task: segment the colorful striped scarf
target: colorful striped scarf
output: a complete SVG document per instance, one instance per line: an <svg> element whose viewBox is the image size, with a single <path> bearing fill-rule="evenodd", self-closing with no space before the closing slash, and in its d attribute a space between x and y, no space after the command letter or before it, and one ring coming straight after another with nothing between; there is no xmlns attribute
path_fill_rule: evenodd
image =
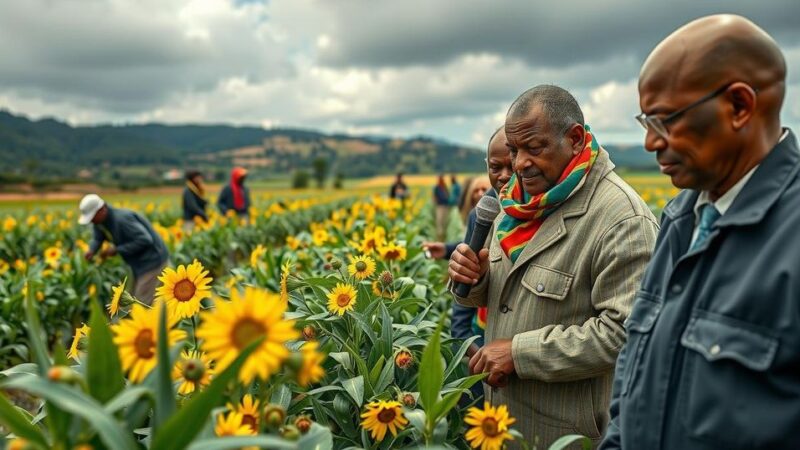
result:
<svg viewBox="0 0 800 450"><path fill-rule="evenodd" d="M572 159L563 172L556 185L547 191L532 197L524 189L516 174L512 175L511 179L501 191L499 197L502 208L506 214L501 220L497 227L497 237L504 252L514 263L528 242L532 239L546 218L577 191L582 185L586 175L590 170L599 152L600 147L592 134L588 125L585 125L585 144L584 149Z"/></svg>

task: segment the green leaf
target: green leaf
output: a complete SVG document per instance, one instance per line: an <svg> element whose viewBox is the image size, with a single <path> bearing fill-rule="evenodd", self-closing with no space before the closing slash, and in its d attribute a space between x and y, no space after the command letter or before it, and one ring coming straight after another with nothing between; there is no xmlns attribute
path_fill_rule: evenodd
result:
<svg viewBox="0 0 800 450"><path fill-rule="evenodd" d="M90 320L90 329L88 347L88 355L86 376L89 393L103 405L124 389L125 385L117 347L113 342L112 334L98 301L90 300L91 313Z"/></svg>
<svg viewBox="0 0 800 450"><path fill-rule="evenodd" d="M296 450L299 448L296 443L290 442L275 436L233 436L229 437L223 437L199 440L193 443L189 446L189 450L237 450L241 448L252 446L280 450Z"/></svg>
<svg viewBox="0 0 800 450"><path fill-rule="evenodd" d="M348 371L352 371L353 368L352 359L348 352L332 352L328 355L336 361Z"/></svg>
<svg viewBox="0 0 800 450"><path fill-rule="evenodd" d="M580 442L583 450L592 450L592 441L588 437L575 434L570 435L566 435L561 437L551 444L548 450L562 450L566 448L572 444L576 442Z"/></svg>
<svg viewBox="0 0 800 450"><path fill-rule="evenodd" d="M343 381L342 384L345 390L350 396L354 401L357 407L359 408L363 405L364 391L364 377L360 375Z"/></svg>
<svg viewBox="0 0 800 450"><path fill-rule="evenodd" d="M171 376L172 367L168 347L168 338L167 315L166 303L162 302L160 304L161 311L158 314L158 335L156 344L157 360L155 371L155 402L154 419L152 423L153 430L153 434L156 434L161 425L174 413L177 407L176 402L176 396Z"/></svg>
<svg viewBox="0 0 800 450"><path fill-rule="evenodd" d="M0 422L7 430L12 432L17 436L33 443L37 444L43 448L50 448L45 437L39 428L29 422L27 418L19 411L16 408L4 395L0 395Z"/></svg>
<svg viewBox="0 0 800 450"><path fill-rule="evenodd" d="M291 402L291 390L284 384L282 384L273 392L270 401L271 403L280 405L284 410L288 410L289 406Z"/></svg>
<svg viewBox="0 0 800 450"><path fill-rule="evenodd" d="M426 416L424 411L417 409L412 410L405 410L404 415L412 426L413 428L417 429L420 433L424 433L425 431Z"/></svg>
<svg viewBox="0 0 800 450"><path fill-rule="evenodd" d="M334 385L327 385L329 386L325 386L314 389L307 392L306 391L306 395L311 396L312 396L332 391L341 391L345 390L340 386Z"/></svg>
<svg viewBox="0 0 800 450"><path fill-rule="evenodd" d="M38 366L40 375L45 377L51 365L46 348L45 344L42 338L42 330L37 308L32 296L32 289L29 285L28 294L25 300L25 311L29 344L35 360Z"/></svg>
<svg viewBox="0 0 800 450"><path fill-rule="evenodd" d="M379 302L380 306L381 320L381 337L378 345L384 357L388 360L392 358L393 342L392 323L392 319L386 307L383 302Z"/></svg>
<svg viewBox="0 0 800 450"><path fill-rule="evenodd" d="M395 373L394 368L394 363L390 360L384 367L375 385L375 392L380 393L384 392L388 387L394 380Z"/></svg>
<svg viewBox="0 0 800 450"><path fill-rule="evenodd" d="M10 377L10 376L22 373L29 374L38 374L38 368L37 364L33 363L23 363L2 371L0 371L0 375Z"/></svg>
<svg viewBox="0 0 800 450"><path fill-rule="evenodd" d="M130 433L125 430L115 419L113 415L108 414L98 402L79 390L32 375L22 375L3 381L2 386L6 388L16 388L43 398L48 402L56 405L61 409L80 417L88 422L108 448L124 450L135 450L137 447Z"/></svg>
<svg viewBox="0 0 800 450"><path fill-rule="evenodd" d="M443 370L440 352L440 345L441 333L444 323L442 319L431 337L430 342L423 352L420 364L418 385L420 394L420 401L422 406L429 415L437 401L442 387L443 379ZM427 418L432 421L432 416Z"/></svg>
<svg viewBox="0 0 800 450"><path fill-rule="evenodd" d="M300 438L296 445L299 450L331 450L333 447L333 441L330 429L321 425L314 423L308 432Z"/></svg>
<svg viewBox="0 0 800 450"><path fill-rule="evenodd" d="M134 386L136 387L131 387L121 392L115 397L105 404L104 408L109 414L113 414L120 410L129 406L137 402L140 398L145 396L152 397L153 393L150 389L144 386Z"/></svg>
<svg viewBox="0 0 800 450"><path fill-rule="evenodd" d="M370 384L374 386L377 385L377 382L383 368L384 368L385 358L382 354L375 363L372 368L370 372L369 377Z"/></svg>
<svg viewBox="0 0 800 450"><path fill-rule="evenodd" d="M235 360L231 365L217 375L206 388L205 390L190 399L181 410L167 419L153 439L150 450L184 450L202 429L207 420L212 409L221 403L227 385L237 377L240 369L247 358L262 343L263 337L250 344Z"/></svg>
<svg viewBox="0 0 800 450"><path fill-rule="evenodd" d="M464 391L458 390L445 395L442 400L437 402L430 413L433 417L434 422L438 422L443 417L444 417L456 406Z"/></svg>
<svg viewBox="0 0 800 450"><path fill-rule="evenodd" d="M462 360L468 349L471 344L476 341L480 337L476 335L464 340L458 351L454 356L446 370L444 375L444 379L447 380L452 373L462 364Z"/></svg>

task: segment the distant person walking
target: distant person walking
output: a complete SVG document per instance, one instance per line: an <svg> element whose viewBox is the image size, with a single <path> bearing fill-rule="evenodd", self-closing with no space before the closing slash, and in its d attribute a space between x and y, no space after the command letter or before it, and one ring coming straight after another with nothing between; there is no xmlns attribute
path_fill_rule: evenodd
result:
<svg viewBox="0 0 800 450"><path fill-rule="evenodd" d="M244 185L247 174L247 170L240 167L235 167L231 172L231 178L230 183L223 188L219 195L217 204L221 214L226 215L229 210L234 211L238 216L247 218L251 201L250 200L249 189Z"/></svg>
<svg viewBox="0 0 800 450"><path fill-rule="evenodd" d="M143 303L150 305L154 297L159 275L169 263L167 248L163 241L150 224L142 215L128 209L114 208L108 205L96 194L88 194L81 201L79 206L80 212L79 223L83 225L93 224L93 237L89 250L85 255L85 260L91 260L104 242L109 241L114 245L99 253L103 259L119 254L132 270L134 278L133 296Z"/></svg>
<svg viewBox="0 0 800 450"><path fill-rule="evenodd" d="M445 241L450 213L450 198L448 189L445 180L444 175L439 175L437 184L433 190L433 197L435 209L435 222L436 236L439 241Z"/></svg>
<svg viewBox="0 0 800 450"><path fill-rule="evenodd" d="M202 174L194 169L186 172L186 186L183 192L183 196L182 200L183 206L183 212L184 228L188 230L192 229L197 221L207 222L206 206L208 202L205 191Z"/></svg>
<svg viewBox="0 0 800 450"><path fill-rule="evenodd" d="M461 201L462 193L462 188L457 179L455 175L451 175L450 200L450 205L457 207L460 211L463 206L464 201Z"/></svg>
<svg viewBox="0 0 800 450"><path fill-rule="evenodd" d="M397 173L395 182L391 185L389 197L393 199L399 199L404 202L408 195L408 187L405 183L403 179L403 173Z"/></svg>

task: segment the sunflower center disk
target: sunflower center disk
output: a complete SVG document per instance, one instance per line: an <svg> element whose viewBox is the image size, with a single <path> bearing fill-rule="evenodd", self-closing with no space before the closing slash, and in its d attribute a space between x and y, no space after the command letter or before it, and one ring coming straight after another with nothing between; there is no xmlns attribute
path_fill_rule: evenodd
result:
<svg viewBox="0 0 800 450"><path fill-rule="evenodd" d="M499 434L498 429L498 424L496 420L492 418L485 418L481 426L484 434L490 437L493 437Z"/></svg>
<svg viewBox="0 0 800 450"><path fill-rule="evenodd" d="M382 423L388 424L389 423L393 422L396 416L394 409L383 409L378 415L378 420Z"/></svg>
<svg viewBox="0 0 800 450"><path fill-rule="evenodd" d="M358 272L362 272L366 270L367 269L367 265L366 263L362 261L358 261L355 265L355 267Z"/></svg>
<svg viewBox="0 0 800 450"><path fill-rule="evenodd" d="M399 252L394 250L391 250L387 252L385 258L391 260L397 259L399 256Z"/></svg>
<svg viewBox="0 0 800 450"><path fill-rule="evenodd" d="M350 304L350 296L347 294L340 294L337 298L337 305L340 307L344 307Z"/></svg>
<svg viewBox="0 0 800 450"><path fill-rule="evenodd" d="M183 302L189 301L194 295L196 291L196 287L192 281L185 279L176 283L174 289L174 295L177 300Z"/></svg>
<svg viewBox="0 0 800 450"><path fill-rule="evenodd" d="M258 431L258 429L257 420L255 416L251 414L243 414L242 419L242 425L244 425L248 426L254 431Z"/></svg>
<svg viewBox="0 0 800 450"><path fill-rule="evenodd" d="M155 343L153 339L153 334L152 330L146 329L139 332L134 341L134 347L138 356L144 359L148 359L154 357L154 351Z"/></svg>
<svg viewBox="0 0 800 450"><path fill-rule="evenodd" d="M244 349L249 344L265 334L266 328L260 323L248 318L246 318L239 321L233 329L232 336L232 340L235 346L240 350Z"/></svg>

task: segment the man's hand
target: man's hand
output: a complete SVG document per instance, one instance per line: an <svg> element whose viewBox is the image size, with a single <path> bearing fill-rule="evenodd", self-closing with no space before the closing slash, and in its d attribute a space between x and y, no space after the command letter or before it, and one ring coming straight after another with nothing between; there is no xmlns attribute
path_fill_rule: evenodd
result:
<svg viewBox="0 0 800 450"><path fill-rule="evenodd" d="M109 258L115 256L117 253L115 246L111 246L107 248L103 250L102 249L101 256L103 258Z"/></svg>
<svg viewBox="0 0 800 450"><path fill-rule="evenodd" d="M441 242L423 242L422 247L430 253L431 258L436 259L444 259L446 251L445 243Z"/></svg>
<svg viewBox="0 0 800 450"><path fill-rule="evenodd" d="M489 266L488 257L488 249L481 249L477 256L468 245L463 243L457 246L450 259L448 272L452 281L471 285L476 284L483 277L487 271Z"/></svg>
<svg viewBox="0 0 800 450"><path fill-rule="evenodd" d="M94 252L90 251L87 251L84 255L85 260L87 261L91 261L94 256Z"/></svg>
<svg viewBox="0 0 800 450"><path fill-rule="evenodd" d="M505 387L508 383L508 377L514 374L515 370L512 354L512 339L502 339L493 341L480 349L469 361L469 368L471 374L489 373L486 383L494 387Z"/></svg>

